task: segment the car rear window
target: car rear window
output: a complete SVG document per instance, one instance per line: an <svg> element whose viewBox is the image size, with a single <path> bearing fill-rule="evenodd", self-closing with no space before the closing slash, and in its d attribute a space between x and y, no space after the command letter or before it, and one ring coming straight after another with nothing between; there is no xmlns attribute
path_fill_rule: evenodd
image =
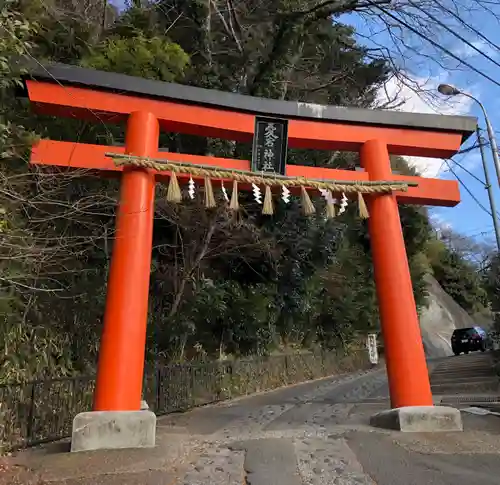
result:
<svg viewBox="0 0 500 485"><path fill-rule="evenodd" d="M472 328L466 328L464 329L456 329L453 333L454 336L461 337L469 337L478 333L476 329Z"/></svg>

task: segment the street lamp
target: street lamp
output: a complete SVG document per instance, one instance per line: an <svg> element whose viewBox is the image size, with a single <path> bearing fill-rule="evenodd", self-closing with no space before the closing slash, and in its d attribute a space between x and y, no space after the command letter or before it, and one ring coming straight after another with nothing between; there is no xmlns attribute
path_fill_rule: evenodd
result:
<svg viewBox="0 0 500 485"><path fill-rule="evenodd" d="M459 91L456 87L446 84L440 84L438 87L438 91L442 94L447 96L451 96L455 95L462 94L460 90Z"/></svg>
<svg viewBox="0 0 500 485"><path fill-rule="evenodd" d="M453 86L446 84L440 84L438 87L438 91L442 94L448 96L463 95L475 101L482 109L485 119L496 171L499 185L500 185L500 164L498 150L492 127L483 104L477 99L471 95L463 92ZM498 218L496 210L496 206L490 181L486 158L484 151L484 144L479 127L477 127L476 132L479 145L485 178L485 183L488 194L495 233L498 252L500 252L500 232Z"/></svg>
<svg viewBox="0 0 500 485"><path fill-rule="evenodd" d="M471 99L477 103L480 107L484 115L488 135L496 171L498 183L500 186L500 160L496 141L493 129L488 116L485 108L483 104L476 98L470 94L462 91L455 87L451 85L445 84L440 84L438 87L439 94L440 93L447 96L451 96L462 95Z"/></svg>

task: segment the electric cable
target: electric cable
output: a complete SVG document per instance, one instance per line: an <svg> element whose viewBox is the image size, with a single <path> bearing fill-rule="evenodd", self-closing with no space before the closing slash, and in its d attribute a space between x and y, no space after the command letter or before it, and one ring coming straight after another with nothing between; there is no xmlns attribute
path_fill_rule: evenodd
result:
<svg viewBox="0 0 500 485"><path fill-rule="evenodd" d="M500 63L486 53L482 51L462 36L449 27L438 19L433 15L414 3L412 0L407 0L409 4L421 12L440 26L478 53L499 67L500 67Z"/></svg>
<svg viewBox="0 0 500 485"><path fill-rule="evenodd" d="M435 47L441 50L451 57L478 74L496 85L500 88L500 82L496 80L490 76L484 73L446 48L441 45L437 42L427 37L403 20L389 12L385 9L375 4L371 4L378 9L383 13L408 29L414 33L418 36L425 40Z"/></svg>
<svg viewBox="0 0 500 485"><path fill-rule="evenodd" d="M492 217L492 213L481 203L467 186L456 173L453 169L447 159L445 161L448 166L450 171L471 197L481 209L485 212L491 217Z"/></svg>
<svg viewBox="0 0 500 485"><path fill-rule="evenodd" d="M500 51L500 46L492 41L478 30L466 22L457 14L447 7L441 2L437 0L433 0L435 4L439 6L443 10L447 12L447 13L451 15L463 25L491 46L499 51Z"/></svg>

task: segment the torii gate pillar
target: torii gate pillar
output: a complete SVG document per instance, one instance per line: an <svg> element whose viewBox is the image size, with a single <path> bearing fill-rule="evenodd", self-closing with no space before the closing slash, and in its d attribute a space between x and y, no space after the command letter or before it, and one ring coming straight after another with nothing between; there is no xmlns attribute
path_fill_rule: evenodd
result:
<svg viewBox="0 0 500 485"><path fill-rule="evenodd" d="M154 213L155 175L149 170L128 168L122 173L120 196L116 221L116 237L114 243L107 288L106 309L100 348L94 404L94 411L135 411L140 409L143 381L143 376L146 340ZM141 110L130 114L127 121L125 147L126 153L139 156L154 156L158 150L159 132L158 119L152 114Z"/></svg>
<svg viewBox="0 0 500 485"><path fill-rule="evenodd" d="M384 342L384 351L388 375L392 408L399 408L407 406L431 406L433 402L429 379L414 296L396 196L392 194L374 196L369 199L369 229L381 324ZM362 166L368 173L371 180L382 180L393 177L387 147L383 141L375 139L365 142L360 152Z"/></svg>

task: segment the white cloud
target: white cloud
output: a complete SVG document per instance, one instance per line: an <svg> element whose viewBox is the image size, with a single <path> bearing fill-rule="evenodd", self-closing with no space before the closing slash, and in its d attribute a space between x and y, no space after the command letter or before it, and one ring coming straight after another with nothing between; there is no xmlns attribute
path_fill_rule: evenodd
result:
<svg viewBox="0 0 500 485"><path fill-rule="evenodd" d="M395 109L408 112L450 115L463 115L469 113L473 102L471 99L463 96L447 97L442 96L437 93L437 88L439 84L447 81L447 74L445 72L440 76L426 79L422 78L414 78L409 81L394 76L379 90L377 103L380 107L389 100L396 100L403 104ZM438 177L445 167L442 159L418 157L406 157L409 163L413 166L425 177Z"/></svg>
<svg viewBox="0 0 500 485"><path fill-rule="evenodd" d="M479 40L470 42L473 47L466 44L462 43L454 49L453 48L453 53L457 56L461 58L468 58L478 56L482 53L486 54L494 59L499 57L500 53L488 43L482 40Z"/></svg>
<svg viewBox="0 0 500 485"><path fill-rule="evenodd" d="M432 212L431 214L430 212L429 218L431 223L438 232L444 231L448 231L452 229L452 224L444 218L441 214L436 212Z"/></svg>

